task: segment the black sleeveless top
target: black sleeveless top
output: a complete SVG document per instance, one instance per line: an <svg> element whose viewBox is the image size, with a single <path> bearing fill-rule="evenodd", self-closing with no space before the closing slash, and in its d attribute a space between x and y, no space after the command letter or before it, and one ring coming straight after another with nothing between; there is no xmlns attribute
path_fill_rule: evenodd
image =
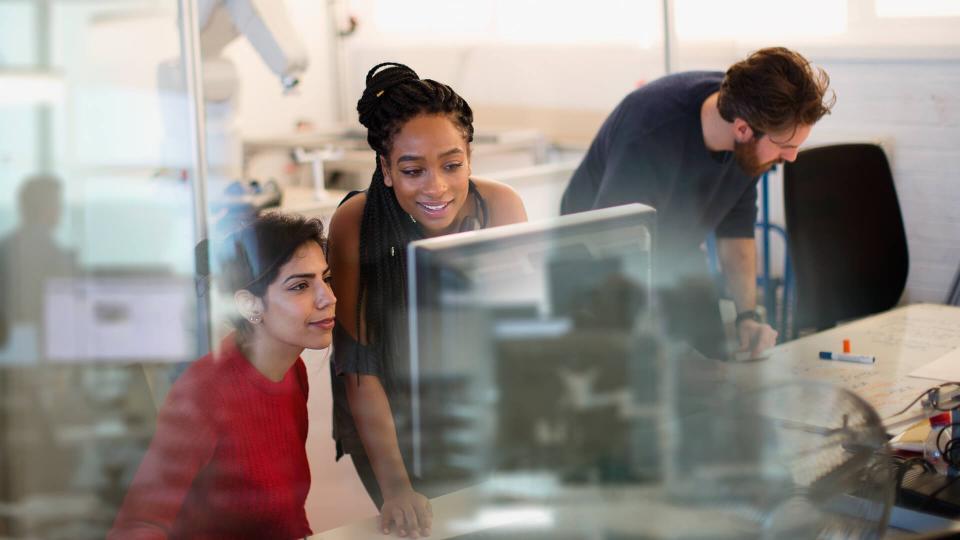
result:
<svg viewBox="0 0 960 540"><path fill-rule="evenodd" d="M345 454L363 454L364 450L352 416L347 398L344 374L374 375L382 379L385 375L382 363L371 350L359 342L338 324L333 328L333 350L330 363L333 404L333 437L336 442L336 459L338 460ZM487 228L489 224L489 213L486 203L473 181L469 180L469 191L475 206L473 214L464 218L457 231L464 232ZM409 231L412 238L421 240L424 236L418 225L411 221ZM365 191L352 191L341 201L339 206L359 193Z"/></svg>

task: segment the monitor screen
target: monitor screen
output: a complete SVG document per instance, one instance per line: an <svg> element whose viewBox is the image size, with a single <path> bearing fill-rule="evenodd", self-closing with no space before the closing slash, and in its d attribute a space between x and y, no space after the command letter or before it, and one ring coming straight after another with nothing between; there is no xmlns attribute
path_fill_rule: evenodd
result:
<svg viewBox="0 0 960 540"><path fill-rule="evenodd" d="M413 474L419 479L451 490L494 471L541 471L566 480L601 478L616 480L646 477L657 455L648 432L655 423L656 347L648 337L656 323L651 316L656 212L647 206L632 204L557 218L411 242L408 253L410 372L399 374L408 381L409 395L402 393L393 404L401 446Z"/></svg>
<svg viewBox="0 0 960 540"><path fill-rule="evenodd" d="M598 533L583 537L637 537L618 528L649 530L631 520L637 508L673 508L676 525L731 537L758 536L749 530L796 530L796 507L813 521L836 510L825 491L849 489L834 481L860 451L868 455L877 446L837 443L836 435L847 432L849 415L834 411L835 397L826 386L771 387L756 364L722 363L703 351L723 348L723 333L708 322L718 315L717 292L703 262L690 253L679 267L659 240L653 209L633 205L411 243L408 253L410 354L407 394L392 402L402 451L416 489L430 497L472 486L493 505L523 500L553 516L586 507ZM716 508L738 522L703 524L702 511ZM625 503L617 518L601 512L617 501ZM543 525L551 534L569 529L558 522ZM810 415L831 409L836 415Z"/></svg>
<svg viewBox="0 0 960 540"><path fill-rule="evenodd" d="M45 290L43 352L47 360L57 362L181 362L191 360L196 354L193 324L196 299L192 279L178 276L148 274L150 275L84 276L48 280Z"/></svg>

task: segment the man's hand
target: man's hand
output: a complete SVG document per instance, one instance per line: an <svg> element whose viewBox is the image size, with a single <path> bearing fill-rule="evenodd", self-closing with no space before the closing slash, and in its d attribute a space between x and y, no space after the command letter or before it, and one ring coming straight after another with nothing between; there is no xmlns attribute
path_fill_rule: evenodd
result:
<svg viewBox="0 0 960 540"><path fill-rule="evenodd" d="M770 325L747 319L740 322L737 327L740 347L738 353L749 353L749 358L756 358L775 345L778 334Z"/></svg>
<svg viewBox="0 0 960 540"><path fill-rule="evenodd" d="M433 514L429 500L421 494L409 489L398 493L392 497L386 498L381 509L380 522L380 529L385 534L390 534L391 530L396 531L397 535L403 537L417 538L430 535Z"/></svg>

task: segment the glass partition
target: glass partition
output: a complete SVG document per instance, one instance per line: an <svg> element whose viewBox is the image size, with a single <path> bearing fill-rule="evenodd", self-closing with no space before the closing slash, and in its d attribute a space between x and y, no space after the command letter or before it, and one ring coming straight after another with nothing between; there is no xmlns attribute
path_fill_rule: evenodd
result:
<svg viewBox="0 0 960 540"><path fill-rule="evenodd" d="M104 538L152 435L157 412L178 363L195 358L199 352L194 285L192 170L193 145L189 130L186 90L173 86L159 87L161 65L183 65L177 1L171 0L106 1L6 1L0 7L0 270L0 538Z"/></svg>

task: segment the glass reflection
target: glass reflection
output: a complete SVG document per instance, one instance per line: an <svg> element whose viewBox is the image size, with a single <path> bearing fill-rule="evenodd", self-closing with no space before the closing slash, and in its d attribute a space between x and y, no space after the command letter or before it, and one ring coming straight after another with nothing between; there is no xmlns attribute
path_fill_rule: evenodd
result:
<svg viewBox="0 0 960 540"><path fill-rule="evenodd" d="M0 2L0 248L0 536L12 538L104 538L154 432L157 410L174 376L176 364L196 357L190 189L182 179L191 175L190 167L175 157L190 155L186 122L174 118L186 110L161 112L163 99L185 101L183 90L161 92L156 85L156 65L164 58L180 56L176 2ZM116 43L139 34L156 38L133 57Z"/></svg>

